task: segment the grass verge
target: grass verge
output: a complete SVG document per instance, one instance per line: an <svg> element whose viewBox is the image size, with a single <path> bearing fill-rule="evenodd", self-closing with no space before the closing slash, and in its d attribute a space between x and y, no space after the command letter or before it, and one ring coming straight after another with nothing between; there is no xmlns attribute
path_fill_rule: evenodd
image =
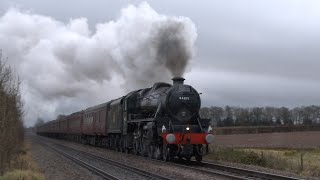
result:
<svg viewBox="0 0 320 180"><path fill-rule="evenodd" d="M40 173L37 165L32 158L30 152L31 143L27 140L24 144L24 146L19 153L19 154L10 164L10 169L2 176L0 176L0 180L43 180L45 179L44 175Z"/></svg>
<svg viewBox="0 0 320 180"><path fill-rule="evenodd" d="M290 172L305 176L309 176L320 177L320 149L307 149L302 150L296 149L267 149L241 148L213 147L215 148L211 148L211 152L205 158L208 160L224 161L228 162L239 163L264 167L278 170Z"/></svg>

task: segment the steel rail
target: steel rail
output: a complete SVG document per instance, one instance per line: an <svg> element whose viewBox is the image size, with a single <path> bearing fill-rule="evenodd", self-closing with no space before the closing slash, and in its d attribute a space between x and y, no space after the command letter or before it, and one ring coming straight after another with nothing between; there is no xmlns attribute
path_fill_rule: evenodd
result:
<svg viewBox="0 0 320 180"><path fill-rule="evenodd" d="M139 156L131 154L126 154L133 157L138 158L149 160L172 165L175 166L179 166L183 168L186 168L201 172L203 173L225 177L231 179L248 179L253 178L257 179L278 180L302 180L302 178L299 178L287 176L271 173L261 171L253 170L225 165L218 164L210 162L201 162L181 160L176 159L172 162L163 162L159 160L153 159L147 157ZM160 176L159 179L166 178L161 176ZM138 172L139 170L142 174L142 170L138 169ZM83 151L82 151L82 153L88 153ZM106 160L111 161L113 160L109 160L104 158ZM91 155L96 156L98 155L95 155L91 154ZM80 150L75 149L75 150L80 151ZM63 146L65 145L60 145Z"/></svg>
<svg viewBox="0 0 320 180"><path fill-rule="evenodd" d="M106 158L90 153L80 150L74 148L59 144L58 146L60 146L64 148L73 150L74 151L78 152L87 156L107 163L122 168L140 175L150 179L154 179L169 180L169 178L159 175L145 171L129 165L112 160Z"/></svg>
<svg viewBox="0 0 320 180"><path fill-rule="evenodd" d="M48 144L40 143L50 148L59 154L67 158L76 163L100 176L105 179L112 180L118 180L120 179L102 170L87 163L79 159L74 156L67 153L57 148L48 145Z"/></svg>
<svg viewBox="0 0 320 180"><path fill-rule="evenodd" d="M181 160L176 159L172 162L163 162L159 160L153 159L151 159L147 157L132 155L134 157L162 163L170 164L174 166L179 166L183 168L186 168L194 170L213 175L216 175L232 179L248 179L253 178L257 179L276 180L304 180L301 178L299 178L287 176L271 173L261 171L253 170L242 168L230 166L217 164L209 162L201 162ZM206 169L198 168L199 167L207 168ZM130 155L132 154L127 154Z"/></svg>
<svg viewBox="0 0 320 180"><path fill-rule="evenodd" d="M224 171L232 172L234 173L241 174L245 175L249 177L253 177L257 178L275 180L301 180L301 178L292 177L288 176L281 175L267 172L260 171L247 169L236 167L231 166L227 165L223 165L215 163L209 162L201 162L203 163L199 163L198 162L199 166L212 169L216 169ZM197 162L192 162L195 163Z"/></svg>

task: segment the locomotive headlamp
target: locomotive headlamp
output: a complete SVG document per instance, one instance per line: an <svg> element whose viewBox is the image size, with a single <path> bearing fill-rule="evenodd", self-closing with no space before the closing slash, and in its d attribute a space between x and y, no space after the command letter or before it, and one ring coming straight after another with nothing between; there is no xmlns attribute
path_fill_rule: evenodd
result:
<svg viewBox="0 0 320 180"><path fill-rule="evenodd" d="M190 127L186 127L186 130L189 131L190 129Z"/></svg>
<svg viewBox="0 0 320 180"><path fill-rule="evenodd" d="M162 129L162 133L166 133L166 128L163 124Z"/></svg>
<svg viewBox="0 0 320 180"><path fill-rule="evenodd" d="M209 135L206 135L205 139L208 144L211 144L213 142L214 138L215 137L211 134L207 134Z"/></svg>
<svg viewBox="0 0 320 180"><path fill-rule="evenodd" d="M213 129L210 124L208 128L208 133L213 133Z"/></svg>
<svg viewBox="0 0 320 180"><path fill-rule="evenodd" d="M174 143L176 140L176 138L174 134L168 134L166 137L166 141L170 144Z"/></svg>

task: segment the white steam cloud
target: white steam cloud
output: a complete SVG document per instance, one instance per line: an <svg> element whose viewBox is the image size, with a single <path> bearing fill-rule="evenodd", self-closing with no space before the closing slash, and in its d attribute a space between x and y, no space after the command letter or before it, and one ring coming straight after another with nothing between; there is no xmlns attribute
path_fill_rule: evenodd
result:
<svg viewBox="0 0 320 180"><path fill-rule="evenodd" d="M90 105L107 101L123 95L129 91L150 86L156 81L168 81L174 76L182 76L194 53L194 43L197 37L195 25L189 18L167 16L159 14L146 3L135 6L131 5L121 10L121 14L119 18L113 21L97 24L95 31L90 31L86 18L73 19L68 23L58 21L51 17L21 11L17 9L9 9L0 19L0 48L8 59L8 63L14 66L22 80L24 98L26 110L26 124L31 126L37 117L42 117L48 119L54 118L57 114L65 114L85 108Z"/></svg>

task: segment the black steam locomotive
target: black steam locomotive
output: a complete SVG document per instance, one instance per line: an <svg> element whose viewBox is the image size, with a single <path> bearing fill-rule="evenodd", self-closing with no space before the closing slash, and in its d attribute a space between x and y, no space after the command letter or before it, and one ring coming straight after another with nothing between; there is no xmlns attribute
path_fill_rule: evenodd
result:
<svg viewBox="0 0 320 180"><path fill-rule="evenodd" d="M176 77L172 79L173 85L166 83L155 83L152 87L131 92L127 95L118 99L102 104L84 110L47 123L41 126L37 127L37 134L69 139L98 146L103 146L121 151L132 152L136 154L147 156L168 161L175 157L184 158L188 160L194 155L197 161L201 161L204 154L204 147L213 142L212 128L208 125L208 121L200 119L199 112L201 102L199 94L192 86L182 84L185 79L180 77Z"/></svg>

